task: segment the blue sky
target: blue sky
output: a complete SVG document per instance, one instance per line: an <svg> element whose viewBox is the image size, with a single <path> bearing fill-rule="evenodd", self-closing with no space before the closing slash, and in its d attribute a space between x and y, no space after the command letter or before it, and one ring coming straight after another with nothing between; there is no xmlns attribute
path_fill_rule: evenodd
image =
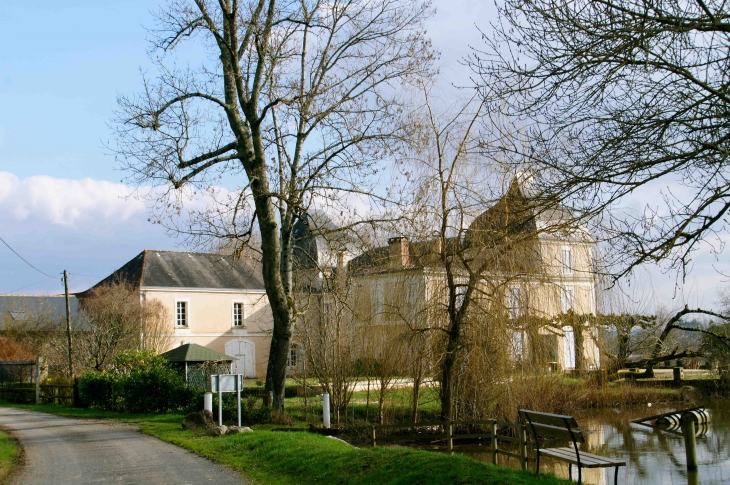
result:
<svg viewBox="0 0 730 485"><path fill-rule="evenodd" d="M56 276L64 269L71 271L71 291L84 290L144 249L184 249L184 241L167 235L163 229L148 222L145 204L130 196L133 188L121 183L124 174L104 147L110 138L109 124L119 94L133 94L140 86L140 70L149 69L145 27L153 26L150 12L158 2L131 0L116 2L82 1L25 1L5 0L0 11L0 170L0 236L43 272ZM469 72L457 62L469 52L469 47L481 44L475 22L488 31L495 10L492 2L437 0L437 13L427 25L435 46L441 53L442 86L467 84ZM0 244L0 293L57 293L63 289L59 278L48 278L28 266ZM715 290L722 280L711 267L718 262L704 252L696 263L685 297L698 303L714 301ZM672 280L652 270L653 282L663 299L672 300Z"/></svg>

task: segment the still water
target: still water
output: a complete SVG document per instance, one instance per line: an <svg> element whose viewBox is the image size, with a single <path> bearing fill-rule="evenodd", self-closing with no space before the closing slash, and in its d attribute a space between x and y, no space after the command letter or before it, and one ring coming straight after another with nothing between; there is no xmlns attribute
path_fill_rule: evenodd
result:
<svg viewBox="0 0 730 485"><path fill-rule="evenodd" d="M619 470L619 483L640 485L659 484L694 484L711 485L730 484L730 401L720 400L704 404L710 412L710 425L700 431L696 440L699 471L695 474L687 475L684 442L682 435L633 423L632 420L688 407L679 402L676 406L642 406L595 410L575 415L582 429L592 431L587 437L587 442L582 448L595 454L626 459L627 465ZM614 469L583 469L583 482L598 485L613 484ZM541 471L550 471L563 478L568 478L568 464L544 459L541 462ZM480 452L485 448L472 446L466 447L457 450L482 461L491 462L491 454ZM501 455L498 464L507 466L518 467L518 461ZM578 478L574 468L574 479ZM534 461L529 464L534 467Z"/></svg>

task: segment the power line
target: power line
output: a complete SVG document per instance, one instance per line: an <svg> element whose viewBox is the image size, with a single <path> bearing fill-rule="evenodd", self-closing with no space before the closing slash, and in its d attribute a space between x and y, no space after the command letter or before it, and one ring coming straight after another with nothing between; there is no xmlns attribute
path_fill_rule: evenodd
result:
<svg viewBox="0 0 730 485"><path fill-rule="evenodd" d="M97 278L102 278L104 277L93 275L84 274L76 273L69 273L70 276L79 276Z"/></svg>
<svg viewBox="0 0 730 485"><path fill-rule="evenodd" d="M56 276L52 276L40 270L29 262L18 253L5 241L0 236L0 241L1 241L17 256L28 265L35 270L40 273L50 278L56 278Z"/></svg>
<svg viewBox="0 0 730 485"><path fill-rule="evenodd" d="M36 285L45 281L50 278L48 277L41 280L26 286L8 292L8 294L11 294L29 287ZM52 278L54 277L49 277Z"/></svg>

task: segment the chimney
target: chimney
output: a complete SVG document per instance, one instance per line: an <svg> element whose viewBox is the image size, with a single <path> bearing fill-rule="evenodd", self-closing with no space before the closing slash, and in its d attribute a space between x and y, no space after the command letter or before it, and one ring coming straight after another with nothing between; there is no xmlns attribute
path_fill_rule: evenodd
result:
<svg viewBox="0 0 730 485"><path fill-rule="evenodd" d="M389 249L389 269L401 269L406 268L410 265L409 258L409 239L406 237L396 237L388 239Z"/></svg>

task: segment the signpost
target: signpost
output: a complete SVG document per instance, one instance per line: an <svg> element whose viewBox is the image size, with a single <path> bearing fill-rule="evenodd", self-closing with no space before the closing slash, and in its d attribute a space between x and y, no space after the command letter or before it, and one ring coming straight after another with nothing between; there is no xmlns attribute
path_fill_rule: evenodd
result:
<svg viewBox="0 0 730 485"><path fill-rule="evenodd" d="M222 426L222 393L227 392L237 392L237 408L238 426L241 427L241 392L243 388L243 374L221 374L219 375L211 375L211 392L218 392L219 408L219 426Z"/></svg>

